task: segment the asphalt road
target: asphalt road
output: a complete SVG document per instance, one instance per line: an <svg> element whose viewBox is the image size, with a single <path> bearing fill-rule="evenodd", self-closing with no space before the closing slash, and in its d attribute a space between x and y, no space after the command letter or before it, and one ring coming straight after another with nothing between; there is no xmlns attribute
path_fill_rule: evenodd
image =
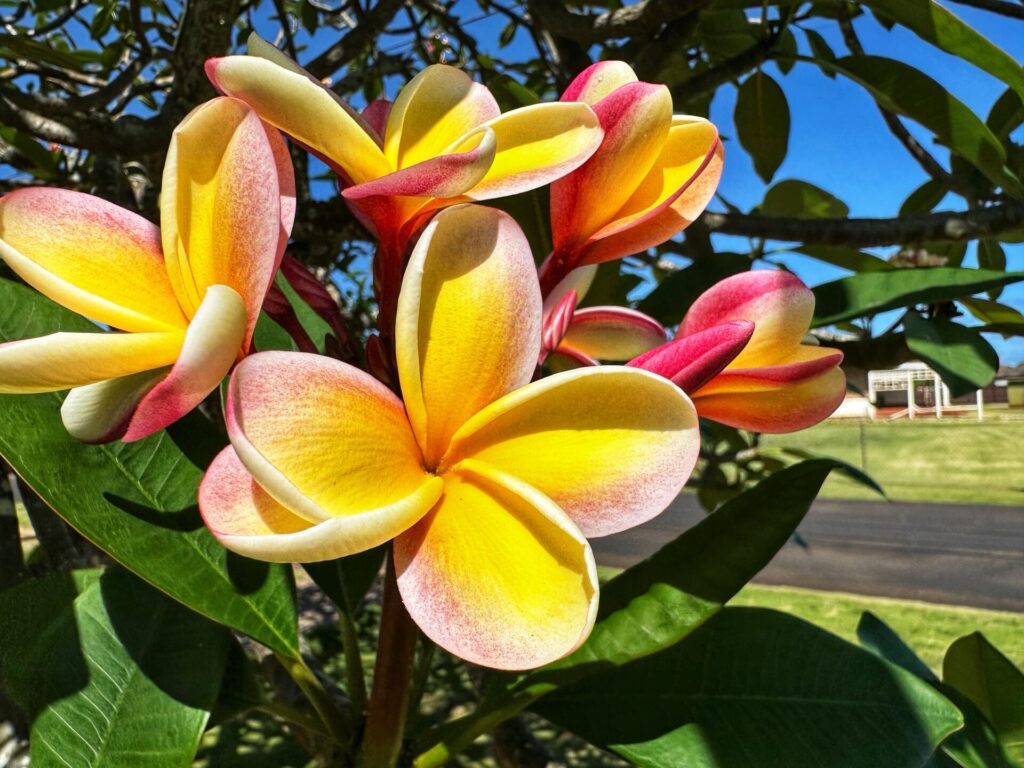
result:
<svg viewBox="0 0 1024 768"><path fill-rule="evenodd" d="M817 499L798 530L807 548L789 542L772 561L756 578L755 582L1024 612L1024 510L1018 507L833 500ZM592 540L599 564L626 568L657 550L660 546L704 517L693 493L681 495L665 513L649 523L614 536Z"/></svg>

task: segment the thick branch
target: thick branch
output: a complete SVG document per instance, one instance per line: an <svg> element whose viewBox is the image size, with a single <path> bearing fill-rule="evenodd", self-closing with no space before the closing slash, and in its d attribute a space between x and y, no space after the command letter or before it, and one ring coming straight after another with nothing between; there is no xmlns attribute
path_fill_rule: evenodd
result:
<svg viewBox="0 0 1024 768"><path fill-rule="evenodd" d="M531 14L546 28L556 35L586 44L598 43L611 39L653 34L662 26L693 12L709 4L707 0L643 0L632 5L598 14L580 14L569 11L561 1L537 0L529 3Z"/></svg>
<svg viewBox="0 0 1024 768"><path fill-rule="evenodd" d="M995 13L1019 19L1024 19L1024 5L1006 0L953 0L953 2L989 11Z"/></svg>
<svg viewBox="0 0 1024 768"><path fill-rule="evenodd" d="M717 90L720 86L737 79L766 61L776 46L779 38L776 33L764 37L753 45L734 56L681 82L671 89L674 103L685 103L697 97Z"/></svg>
<svg viewBox="0 0 1024 768"><path fill-rule="evenodd" d="M888 219L866 218L824 218L816 219L758 216L742 214L705 212L700 219L712 232L790 242L845 245L859 247L922 243L930 241L960 241L992 236L1024 226L1024 203L1011 203L959 212L945 212Z"/></svg>

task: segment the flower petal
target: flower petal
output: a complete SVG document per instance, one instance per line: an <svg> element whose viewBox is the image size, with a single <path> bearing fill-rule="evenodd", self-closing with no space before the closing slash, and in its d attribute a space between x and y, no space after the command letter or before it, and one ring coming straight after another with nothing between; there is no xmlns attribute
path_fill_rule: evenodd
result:
<svg viewBox="0 0 1024 768"><path fill-rule="evenodd" d="M641 252L664 242L683 230L702 213L717 189L723 168L724 152L715 127L706 120L685 116L675 116L662 152L647 175L630 198L615 215L614 220L595 233L586 247L582 263L594 264Z"/></svg>
<svg viewBox="0 0 1024 768"><path fill-rule="evenodd" d="M545 317L562 301L564 296L570 291L574 291L577 295L577 301L581 301L589 290L597 274L598 265L588 265L570 271L554 288L546 297L544 301L544 313ZM543 274L549 266L550 260L550 255L541 266L538 271Z"/></svg>
<svg viewBox="0 0 1024 768"><path fill-rule="evenodd" d="M182 347L184 336L181 332L157 333L75 333L59 332L47 336L0 344L0 393L34 393L68 389L167 366L173 363Z"/></svg>
<svg viewBox="0 0 1024 768"><path fill-rule="evenodd" d="M614 219L617 212L647 175L659 155L667 137L672 120L672 99L666 86L639 82L623 85L593 106L605 134L600 147L581 168L553 183L551 191L551 216L555 251L571 251L598 230Z"/></svg>
<svg viewBox="0 0 1024 768"><path fill-rule="evenodd" d="M800 344L809 327L814 308L814 295L794 274L780 270L755 270L728 277L703 293L690 307L680 326L680 335L691 335L702 330L733 320L747 320L755 323L754 334L742 353L730 364L729 368L753 368L773 365L788 358Z"/></svg>
<svg viewBox="0 0 1024 768"><path fill-rule="evenodd" d="M645 369L669 379L686 392L692 394L718 374L734 359L738 356L754 332L754 323L747 321L732 321L700 331L690 336L679 337L630 361L627 366Z"/></svg>
<svg viewBox="0 0 1024 768"><path fill-rule="evenodd" d="M123 438L126 443L144 438L173 423L197 406L219 385L237 359L239 350L246 333L247 323L246 308L240 296L228 286L215 285L208 288L202 303L188 328L179 357L166 377L142 398L131 419Z"/></svg>
<svg viewBox="0 0 1024 768"><path fill-rule="evenodd" d="M368 197L382 196L455 197L470 189L484 177L494 160L496 145L494 132L488 129L476 135L478 144L459 153L439 155L366 183L346 188L342 193L346 200L360 200Z"/></svg>
<svg viewBox="0 0 1024 768"><path fill-rule="evenodd" d="M699 433L696 413L688 397L670 381L647 372L623 367L601 366L554 374L511 393L480 412L459 430L441 467L454 466L464 459L475 459L510 473L541 491L561 507L588 537L606 535L638 525L663 511L683 487L698 457Z"/></svg>
<svg viewBox="0 0 1024 768"><path fill-rule="evenodd" d="M609 60L595 63L583 70L571 83L561 97L561 101L579 101L592 105L596 103L620 87L638 81L637 76L629 65L621 61Z"/></svg>
<svg viewBox="0 0 1024 768"><path fill-rule="evenodd" d="M429 638L453 654L474 663L501 669L529 669L568 655L584 641L593 626L597 605L596 569L590 547L577 528L554 503L531 487L493 469L468 462L445 478L444 496L429 514L394 542L394 555L401 596L414 621Z"/></svg>
<svg viewBox="0 0 1024 768"><path fill-rule="evenodd" d="M701 416L738 428L768 433L792 432L809 427L830 416L844 399L846 390L844 373L837 367L831 367L822 373L797 382L770 382L763 379L748 379L739 372L734 375L728 372L715 378L710 386L694 393L694 403Z"/></svg>
<svg viewBox="0 0 1024 768"><path fill-rule="evenodd" d="M122 437L140 400L168 374L170 368L159 368L74 388L69 392L60 409L63 424L70 435L81 442L93 444L108 442Z"/></svg>
<svg viewBox="0 0 1024 768"><path fill-rule="evenodd" d="M164 265L158 229L144 218L99 198L74 191L45 188L29 188L12 192L0 198L0 255L19 276L49 298L78 313L121 330L141 332L183 329L187 322L175 296Z"/></svg>
<svg viewBox="0 0 1024 768"><path fill-rule="evenodd" d="M384 98L379 98L370 102L360 113L363 120L376 132L378 136L383 137L393 103L389 100Z"/></svg>
<svg viewBox="0 0 1024 768"><path fill-rule="evenodd" d="M206 61L206 72L211 81L222 93L242 100L254 108L262 119L295 139L342 171L351 183L362 183L395 170L387 161L364 120L329 90L296 65L287 68L260 56L227 56Z"/></svg>
<svg viewBox="0 0 1024 768"><path fill-rule="evenodd" d="M226 415L229 436L242 463L268 493L295 514L311 522L347 518L359 531L359 547L371 539L379 543L393 537L424 515L440 494L440 481L423 470L421 458L400 401L391 391L362 371L332 359L312 354L266 351L246 358L238 365L229 382Z"/></svg>
<svg viewBox="0 0 1024 768"><path fill-rule="evenodd" d="M401 89L390 111L385 132L384 153L393 167L401 169L447 153L447 149L462 136L498 116L500 112L497 102L487 88L475 82L464 72L452 66L436 64L424 69Z"/></svg>
<svg viewBox="0 0 1024 768"><path fill-rule="evenodd" d="M541 300L534 263L525 237L511 216L494 209L468 205L451 208L437 215L426 228L411 256L399 297L396 325L396 352L401 388L411 423L428 467L435 466L448 446L451 435L472 415L506 393L528 382L536 366L540 345Z"/></svg>
<svg viewBox="0 0 1024 768"><path fill-rule="evenodd" d="M216 458L207 471L199 488L199 507L205 523L225 547L248 557L272 562L312 562L334 559L363 551L386 541L382 536L393 532L405 517L416 519L440 496L442 482L438 479L424 487L432 493L432 500L421 498L415 494L383 509L312 523L289 510L263 489L242 463L233 447L228 446Z"/></svg>
<svg viewBox="0 0 1024 768"><path fill-rule="evenodd" d="M521 193L544 186L576 169L590 158L600 144L603 133L597 118L588 106L580 103L543 103L512 110L484 124L449 148L448 152L458 152L477 141L475 134L492 129L496 137L496 154L492 165L482 180L465 194L465 198L479 201Z"/></svg>
<svg viewBox="0 0 1024 768"><path fill-rule="evenodd" d="M569 348L593 358L609 361L624 361L629 360L665 342L666 334L664 327L651 317L632 309L613 306L601 306L581 309L576 311L561 344L562 347Z"/></svg>
<svg viewBox="0 0 1024 768"><path fill-rule="evenodd" d="M279 133L263 124L249 106L237 99L217 98L196 108L174 131L165 164L161 200L162 236L168 271L178 297L190 318L197 312L208 286L227 285L243 298L249 319L244 345L248 346L264 297L280 263L294 217L295 203L294 181L287 149Z"/></svg>

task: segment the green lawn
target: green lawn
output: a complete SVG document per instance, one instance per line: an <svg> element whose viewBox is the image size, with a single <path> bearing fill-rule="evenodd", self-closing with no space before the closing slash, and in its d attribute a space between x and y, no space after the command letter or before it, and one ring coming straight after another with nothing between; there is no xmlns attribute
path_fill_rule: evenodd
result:
<svg viewBox="0 0 1024 768"><path fill-rule="evenodd" d="M795 447L838 458L867 471L894 500L1010 504L1024 505L1024 419L996 414L980 423L970 418L907 421L830 421L802 432L786 435L765 435L764 445ZM844 477L834 475L825 483L821 496L834 498L874 498L872 491Z"/></svg>
<svg viewBox="0 0 1024 768"><path fill-rule="evenodd" d="M960 637L978 630L1019 668L1024 668L1024 614L1001 612L900 600L773 586L747 585L729 604L770 608L796 615L857 644L856 627L862 612L870 611L895 630L915 651L927 665L940 674L943 656L949 645Z"/></svg>

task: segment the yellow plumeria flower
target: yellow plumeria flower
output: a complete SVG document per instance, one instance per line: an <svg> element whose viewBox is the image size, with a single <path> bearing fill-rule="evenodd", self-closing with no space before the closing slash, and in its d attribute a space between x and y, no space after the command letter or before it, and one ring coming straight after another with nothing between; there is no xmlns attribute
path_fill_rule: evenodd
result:
<svg viewBox="0 0 1024 768"><path fill-rule="evenodd" d="M247 353L263 299L281 260L295 214L295 194L291 163L283 138L241 101L219 97L193 110L175 130L164 168L160 229L138 215L93 196L66 190L33 187L0 197L0 256L20 277L55 302L122 333L61 333L0 345L0 393L28 393L71 389L60 412L70 434L84 441L137 440L164 428L195 407L217 386L238 358Z"/></svg>
<svg viewBox="0 0 1024 768"><path fill-rule="evenodd" d="M227 548L257 559L288 562L332 559L392 540L398 585L410 615L429 638L458 656L491 667L515 669L535 667L568 654L587 637L595 617L598 590L593 557L585 536L605 535L637 525L660 513L678 494L695 464L699 448L698 420L688 396L665 378L626 367L591 367L530 382L540 351L541 299L534 263L523 233L509 216L493 209L462 205L438 214L427 227L412 254L399 299L396 332L397 364L404 403L367 373L322 356L269 351L245 359L231 376L226 411L231 444L212 464L200 488L200 509L207 524Z"/></svg>

